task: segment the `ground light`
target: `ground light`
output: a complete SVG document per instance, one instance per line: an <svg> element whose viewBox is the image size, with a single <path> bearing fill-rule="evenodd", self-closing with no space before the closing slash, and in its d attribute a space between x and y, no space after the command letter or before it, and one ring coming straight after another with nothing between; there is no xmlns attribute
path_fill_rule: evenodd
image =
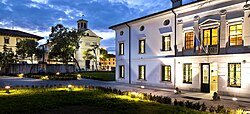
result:
<svg viewBox="0 0 250 114"><path fill-rule="evenodd" d="M56 75L60 75L60 72L57 72Z"/></svg>
<svg viewBox="0 0 250 114"><path fill-rule="evenodd" d="M73 87L70 83L68 86L69 91L72 91L73 89Z"/></svg>
<svg viewBox="0 0 250 114"><path fill-rule="evenodd" d="M143 89L146 87L144 86L139 86Z"/></svg>
<svg viewBox="0 0 250 114"><path fill-rule="evenodd" d="M77 74L77 78L78 80L81 79L81 74Z"/></svg>
<svg viewBox="0 0 250 114"><path fill-rule="evenodd" d="M6 93L10 93L10 86L5 86L6 92Z"/></svg>
<svg viewBox="0 0 250 114"><path fill-rule="evenodd" d="M235 97L232 98L233 101L237 101L238 99Z"/></svg>
<svg viewBox="0 0 250 114"><path fill-rule="evenodd" d="M17 75L19 76L17 77L23 78L24 74L22 73Z"/></svg>

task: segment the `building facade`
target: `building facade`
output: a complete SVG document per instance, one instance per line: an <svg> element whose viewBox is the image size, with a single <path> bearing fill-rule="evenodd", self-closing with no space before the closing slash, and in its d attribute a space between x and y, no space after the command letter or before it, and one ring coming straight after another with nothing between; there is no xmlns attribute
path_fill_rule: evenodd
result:
<svg viewBox="0 0 250 114"><path fill-rule="evenodd" d="M173 88L177 87L184 90L197 91L208 93L218 92L220 94L239 96L250 96L250 82L247 81L250 73L250 57L249 59L250 51L249 47L250 43L250 3L245 0L199 0L188 4L182 5L180 0L173 0L173 8L169 9L143 17L116 25L109 27L116 31L116 78L118 82L132 83L136 83L144 85L151 85L160 86L168 88Z"/></svg>
<svg viewBox="0 0 250 114"><path fill-rule="evenodd" d="M108 54L106 59L100 59L101 70L108 71L115 71L116 63L116 59L115 55L111 54Z"/></svg>
<svg viewBox="0 0 250 114"><path fill-rule="evenodd" d="M100 42L102 38L96 35L92 30L88 29L88 21L86 20L81 19L77 21L78 32L79 30L81 33L80 44L79 44L80 46L78 50L76 52L76 58L79 63L80 67L84 69L85 70L96 70L96 65L98 70L99 68L100 70L100 64L99 66L100 61L99 56L100 58L100 52L99 45L100 47ZM92 54L96 56L96 63L95 60L90 60L86 58L84 58L84 53L89 49L94 49L92 48L96 47L95 52L95 54L93 50L92 53Z"/></svg>
<svg viewBox="0 0 250 114"><path fill-rule="evenodd" d="M16 30L13 30L0 28L0 52L4 51L3 50L3 46L6 45L7 49L8 49L14 52L15 54L16 52L16 45L19 41L29 39L29 40L33 40L37 41L43 38L44 37L42 37L28 33ZM24 60L28 63L32 63L31 61L27 59L28 60ZM37 61L33 61L36 63L37 63Z"/></svg>

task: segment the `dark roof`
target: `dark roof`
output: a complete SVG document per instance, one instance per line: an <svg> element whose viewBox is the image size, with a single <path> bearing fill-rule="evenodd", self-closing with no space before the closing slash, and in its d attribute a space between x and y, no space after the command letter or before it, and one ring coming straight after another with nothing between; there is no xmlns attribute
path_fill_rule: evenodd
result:
<svg viewBox="0 0 250 114"><path fill-rule="evenodd" d="M109 27L109 29L111 29L115 27L123 25L129 23L133 22L146 18L160 14L166 12L176 9L180 7L185 6L196 3L203 1L206 1L204 0L196 0L198 1L191 2L180 6L168 9L158 12L148 15L138 18L125 22L115 25Z"/></svg>
<svg viewBox="0 0 250 114"><path fill-rule="evenodd" d="M113 54L108 54L108 57L115 57L115 55Z"/></svg>
<svg viewBox="0 0 250 114"><path fill-rule="evenodd" d="M42 37L28 33L16 30L13 30L0 28L0 34L3 35L9 35L21 37L24 37L35 38L39 40L44 38Z"/></svg>

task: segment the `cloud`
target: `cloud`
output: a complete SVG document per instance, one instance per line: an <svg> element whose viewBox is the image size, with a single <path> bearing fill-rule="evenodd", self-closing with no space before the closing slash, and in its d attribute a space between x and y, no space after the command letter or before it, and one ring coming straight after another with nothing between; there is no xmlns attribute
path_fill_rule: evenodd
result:
<svg viewBox="0 0 250 114"><path fill-rule="evenodd" d="M111 30L91 30L95 33L97 33L95 34L103 38L103 40L105 40L110 39L115 37L115 31Z"/></svg>
<svg viewBox="0 0 250 114"><path fill-rule="evenodd" d="M41 4L47 4L48 2L48 0L30 0L33 2Z"/></svg>
<svg viewBox="0 0 250 114"><path fill-rule="evenodd" d="M2 4L7 5L7 1L9 0L1 0L1 2Z"/></svg>
<svg viewBox="0 0 250 114"><path fill-rule="evenodd" d="M152 1L146 0L73 0L75 1L67 0L0 0L0 28L13 28L41 36L48 36L50 32L50 27L60 23L69 28L76 28L76 23L78 19L81 19L83 14L85 14L83 18L89 21L88 25L89 29L93 30L97 35L103 38L102 42L102 46L104 46L111 51L114 49L115 42L114 38L115 36L115 32L107 28L113 25L144 16L158 11L168 9L171 5L169 0L156 0Z"/></svg>
<svg viewBox="0 0 250 114"><path fill-rule="evenodd" d="M25 6L28 6L26 7L32 8L36 8L40 9L40 6L36 4L32 3Z"/></svg>

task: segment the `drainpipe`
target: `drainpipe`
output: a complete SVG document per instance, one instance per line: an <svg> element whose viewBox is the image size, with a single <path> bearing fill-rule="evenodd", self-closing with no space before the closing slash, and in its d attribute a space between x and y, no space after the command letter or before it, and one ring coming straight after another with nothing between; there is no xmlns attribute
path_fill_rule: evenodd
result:
<svg viewBox="0 0 250 114"><path fill-rule="evenodd" d="M128 26L129 30L129 38L128 36L129 40L128 43L129 41L129 60L128 64L129 68L128 67L129 73L129 84L131 84L131 28L126 22L126 26Z"/></svg>
<svg viewBox="0 0 250 114"><path fill-rule="evenodd" d="M177 39L176 41L177 33L176 34L177 28L176 30L177 26L177 16L175 12L173 11L175 10L171 10L174 15L175 19L175 28L174 26L175 30L174 41L174 50L175 54L174 63L174 88L176 88L176 63L177 51L177 47L176 43Z"/></svg>

